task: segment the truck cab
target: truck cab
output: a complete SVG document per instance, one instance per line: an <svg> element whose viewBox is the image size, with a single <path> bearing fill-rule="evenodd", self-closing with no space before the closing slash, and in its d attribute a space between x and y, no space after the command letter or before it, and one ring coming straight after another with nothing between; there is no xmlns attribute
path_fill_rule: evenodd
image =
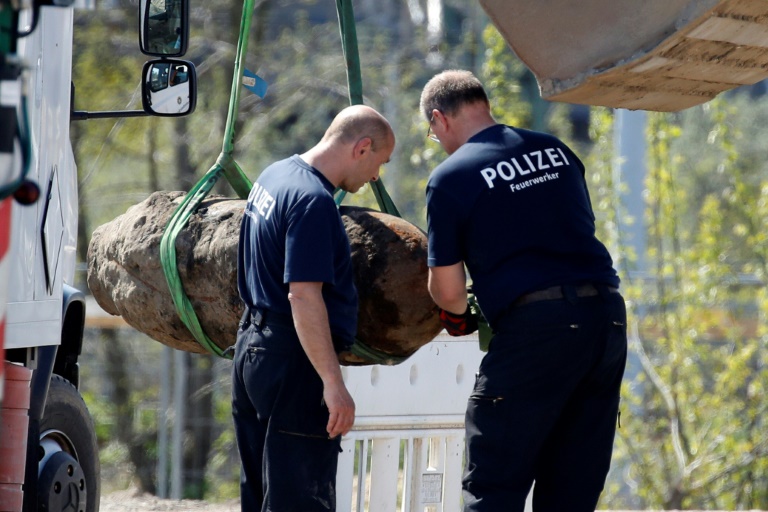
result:
<svg viewBox="0 0 768 512"><path fill-rule="evenodd" d="M141 51L162 58L146 62L141 91L150 101L145 110L86 113L73 111L72 57L73 0L14 2L0 1L0 241L0 354L4 348L3 368L9 393L0 395L0 476L0 510L31 512L42 510L98 511L100 495L99 457L93 421L81 396L79 363L85 319L85 295L75 287L76 246L78 219L78 175L70 140L70 121L95 117L127 117L141 115L185 115L193 111L196 95L194 65L168 56L182 56L187 47L187 0L152 5L154 20L150 20L150 4L142 0L140 10L141 26L157 28L154 23L165 14L163 42L169 29L175 37L156 52L158 30L141 30Z"/></svg>

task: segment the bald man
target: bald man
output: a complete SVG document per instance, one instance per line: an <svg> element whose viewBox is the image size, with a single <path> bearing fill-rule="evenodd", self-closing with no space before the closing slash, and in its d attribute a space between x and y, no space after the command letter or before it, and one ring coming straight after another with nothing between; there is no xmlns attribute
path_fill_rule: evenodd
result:
<svg viewBox="0 0 768 512"><path fill-rule="evenodd" d="M238 256L238 288L246 307L238 332L233 369L233 421L242 462L241 499L242 511L302 512L335 511L335 480L341 436L348 432L354 423L355 404L343 382L337 354L351 346L356 335L358 304L348 238L332 194L336 188L352 193L379 176L379 168L390 159L396 141L388 121L372 108L358 105L346 108L336 116L321 140L307 152L276 162L264 170L250 192L242 222Z"/></svg>

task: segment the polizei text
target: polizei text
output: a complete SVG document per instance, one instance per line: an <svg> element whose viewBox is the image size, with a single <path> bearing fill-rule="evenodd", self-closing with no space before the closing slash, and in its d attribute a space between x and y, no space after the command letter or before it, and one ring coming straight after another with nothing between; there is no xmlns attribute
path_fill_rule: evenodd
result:
<svg viewBox="0 0 768 512"><path fill-rule="evenodd" d="M495 182L499 178L505 182L512 182L517 177L523 177L533 173L568 165L569 161L563 151L559 148L548 148L541 150L532 151L510 159L497 162L495 166L485 168L480 171L489 188L494 188ZM512 192L533 184L533 180L528 180L521 184L510 183ZM537 183L559 178L559 173L547 173L545 179L534 181Z"/></svg>

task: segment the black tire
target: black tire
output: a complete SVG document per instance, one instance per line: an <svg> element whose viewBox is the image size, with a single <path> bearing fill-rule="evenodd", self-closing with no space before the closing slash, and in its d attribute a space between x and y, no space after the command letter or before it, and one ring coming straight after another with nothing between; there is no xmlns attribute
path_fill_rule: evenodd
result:
<svg viewBox="0 0 768 512"><path fill-rule="evenodd" d="M98 512L100 499L100 465L93 421L82 398L77 390L70 382L58 375L52 375L44 413L40 425L40 478L38 484L38 510L45 510L49 512L59 512L63 510L72 510L72 503L76 505L78 512Z"/></svg>

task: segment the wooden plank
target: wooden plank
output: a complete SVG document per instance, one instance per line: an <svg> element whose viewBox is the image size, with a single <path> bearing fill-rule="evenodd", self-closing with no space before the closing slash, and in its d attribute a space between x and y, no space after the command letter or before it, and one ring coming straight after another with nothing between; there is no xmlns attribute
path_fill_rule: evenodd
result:
<svg viewBox="0 0 768 512"><path fill-rule="evenodd" d="M661 79L655 76L644 74L635 74L629 73L613 77L603 78L601 77L595 81L605 87L632 89L633 88L647 92L656 90L657 91L679 93L683 92L690 95L696 95L712 97L719 93L732 88L732 84L719 83L675 77L665 77Z"/></svg>
<svg viewBox="0 0 768 512"><path fill-rule="evenodd" d="M604 77L616 75L620 75L626 72L639 73L651 73L659 69L669 67L675 64L676 59L673 59L660 56L652 56L642 60L635 64L628 65L626 68L620 68L613 71L609 71L603 74L599 75L599 77Z"/></svg>
<svg viewBox="0 0 768 512"><path fill-rule="evenodd" d="M729 83L735 86L742 85L751 85L765 78L767 74L765 69L759 68L740 67L721 65L717 63L699 62L681 62L673 67L663 70L662 75L668 77L682 78L692 80L700 80L714 82Z"/></svg>
<svg viewBox="0 0 768 512"><path fill-rule="evenodd" d="M711 97L700 95L689 95L671 92L645 91L615 87L607 87L597 83L577 87L546 98L551 100L604 106L614 108L625 108L633 110L647 110L669 112L677 111L697 105L708 101Z"/></svg>
<svg viewBox="0 0 768 512"><path fill-rule="evenodd" d="M726 16L736 18L749 19L758 22L768 20L768 9L764 0L729 0L716 7L715 12L720 16Z"/></svg>
<svg viewBox="0 0 768 512"><path fill-rule="evenodd" d="M738 56L738 50L745 48L730 42L716 41L711 41L686 37L679 40L673 45L661 52L659 52L659 56L672 61L690 59L711 61L716 60L721 61L726 59L745 60L751 60L760 55L765 53L764 49L747 47L747 51L754 52L750 55L746 55L742 57Z"/></svg>
<svg viewBox="0 0 768 512"><path fill-rule="evenodd" d="M698 39L716 41L725 41L737 44L764 47L768 48L768 26L757 23L729 18L711 17L703 22L697 27L688 33L688 37Z"/></svg>
<svg viewBox="0 0 768 512"><path fill-rule="evenodd" d="M765 48L750 46L741 46L730 43L686 38L677 45L661 54L663 58L675 61L702 61L726 66L758 68L768 64L768 52ZM655 67L662 68L664 64ZM674 62L667 62L668 66Z"/></svg>
<svg viewBox="0 0 768 512"><path fill-rule="evenodd" d="M663 112L671 112L680 110L701 104L703 97L699 96L691 96L667 92L652 91L646 94L640 98L627 100L622 103L622 108L633 110L651 110Z"/></svg>

